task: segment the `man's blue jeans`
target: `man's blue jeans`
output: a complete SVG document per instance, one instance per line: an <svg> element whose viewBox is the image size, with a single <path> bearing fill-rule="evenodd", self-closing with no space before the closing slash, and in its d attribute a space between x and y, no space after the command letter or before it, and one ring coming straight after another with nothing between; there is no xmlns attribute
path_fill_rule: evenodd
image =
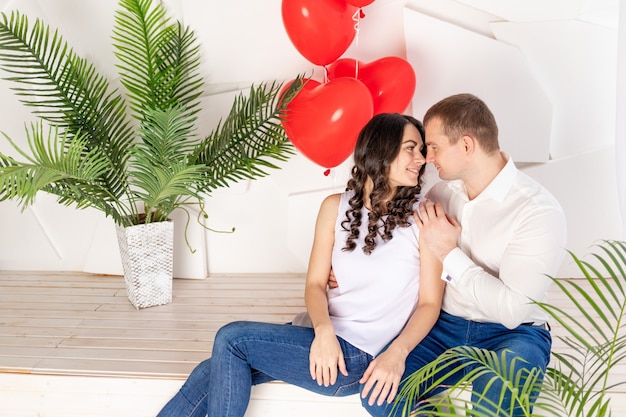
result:
<svg viewBox="0 0 626 417"><path fill-rule="evenodd" d="M446 313L442 311L439 319L431 331L409 355L406 362L406 368L402 380L425 365L434 360L447 349L459 346L470 346L498 352L498 358L503 350L509 350L513 354L507 354L507 358L521 357L526 363L517 360L517 369L528 368L539 368L544 372L549 362L551 346L551 337L549 331L541 327L526 325L522 325L512 330L496 323L480 323L466 320ZM394 403L381 405L368 406L367 399L362 399L363 405L372 416L383 417L389 416ZM487 399L497 404L500 398L500 386L492 386L488 392ZM482 392L492 375L487 375L473 383L474 391ZM502 415L515 417L523 415L519 410L508 410ZM458 375L449 379L445 385L453 385L458 379ZM403 407L401 403L396 409L394 416L399 416ZM480 406L489 407L487 402L482 401ZM417 401L425 399L420 397Z"/></svg>
<svg viewBox="0 0 626 417"><path fill-rule="evenodd" d="M251 386L274 380L280 380L327 396L344 396L358 393L360 386L359 381L373 357L339 338L348 371L347 377L338 372L337 382L330 387L320 386L309 374L309 354L314 335L312 328L287 325L250 322L235 322L222 327L218 332L215 339L211 358L200 363L192 372L180 390L159 413L157 417L203 417L207 415L211 417L240 417L244 416L250 397Z"/></svg>

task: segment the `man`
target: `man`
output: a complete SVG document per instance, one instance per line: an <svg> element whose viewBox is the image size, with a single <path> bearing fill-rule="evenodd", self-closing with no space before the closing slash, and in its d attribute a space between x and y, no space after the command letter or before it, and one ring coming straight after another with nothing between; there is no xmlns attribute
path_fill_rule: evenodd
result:
<svg viewBox="0 0 626 417"><path fill-rule="evenodd" d="M497 124L493 115L483 101L471 94L460 94L443 99L428 110L423 121L426 133L427 161L434 164L442 180L432 187L427 196L428 201L420 206L418 224L423 241L443 263L443 278L447 283L440 318L430 334L418 344L409 342L394 351L395 364L381 363L362 379L362 401L370 415L388 416L401 380L435 359L447 349L459 346L471 346L501 353L508 349L507 362L516 356L523 358L517 364L528 369L539 368L544 371L549 361L551 342L546 313L531 300L544 301L551 281L546 275L556 275L565 253L566 227L563 211L555 198L537 182L518 170L508 155L499 149ZM500 402L500 386L487 384L492 374L473 382L474 393L481 392L488 386L487 401L481 400L479 405L491 408L489 401ZM392 372L398 384L382 386L376 382ZM504 415L521 415L521 411L510 405ZM455 383L456 374L446 382ZM397 416L403 407L396 407Z"/></svg>

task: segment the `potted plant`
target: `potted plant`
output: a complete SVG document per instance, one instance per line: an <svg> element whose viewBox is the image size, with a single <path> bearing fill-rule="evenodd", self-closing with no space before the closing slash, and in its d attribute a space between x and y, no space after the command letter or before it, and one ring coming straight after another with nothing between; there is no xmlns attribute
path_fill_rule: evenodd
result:
<svg viewBox="0 0 626 417"><path fill-rule="evenodd" d="M171 269L172 224L168 220L173 210L184 209L189 204L199 204L203 215L203 199L214 189L242 179L254 179L267 175L266 168L278 168L272 161L284 161L295 152L280 123L286 107L302 85L294 81L284 92L277 81L262 83L237 96L227 117L208 135L200 137L195 128L204 82L199 73L199 45L193 31L170 18L161 2L154 0L119 0L112 38L122 90L118 89L89 62L76 54L59 33L38 19L31 27L27 17L17 11L2 15L0 26L0 66L21 102L32 109L38 120L26 128L27 149L3 133L18 155L0 154L0 200L16 199L23 209L31 204L39 191L55 194L61 204L97 208L117 224L122 259L132 261L124 266L130 301L138 308L171 302ZM148 297L133 292L145 284L134 281L137 277L146 279ZM155 238L134 230L143 228L158 230ZM138 255L130 254L132 241L142 246ZM158 260L157 248L169 250L169 256ZM130 276L134 269L140 277Z"/></svg>
<svg viewBox="0 0 626 417"><path fill-rule="evenodd" d="M624 315L626 311L626 241L607 241L595 245L600 251L592 254L593 263L579 258L570 252L572 258L584 276L584 281L552 279L570 305L566 308L560 308L548 303L538 303L566 333L557 337L565 349L552 352L553 361L545 373L520 374L511 371L494 352L468 347L461 347L448 350L432 363L409 376L400 396L408 400L403 415L408 416L421 382L443 370L460 369L470 364L477 365L443 395L429 405L419 406L417 415L447 416L470 415L477 417L488 417L504 415L500 409L488 412L478 409L468 395L459 395L475 378L489 374L495 383L502 383L501 399L507 394L519 406L526 416L591 417L611 416L611 392L624 385L626 381L615 378L618 367L623 366L626 358L626 336L624 332ZM524 377L525 383L518 389L512 389L512 382ZM530 399L537 400L531 414ZM428 408L435 404L435 409Z"/></svg>

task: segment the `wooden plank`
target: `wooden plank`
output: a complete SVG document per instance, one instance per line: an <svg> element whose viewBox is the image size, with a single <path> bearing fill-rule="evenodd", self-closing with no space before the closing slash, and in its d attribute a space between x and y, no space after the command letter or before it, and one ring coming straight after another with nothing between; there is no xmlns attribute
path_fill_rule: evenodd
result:
<svg viewBox="0 0 626 417"><path fill-rule="evenodd" d="M226 305L196 305L180 304L176 305L170 304L150 308L155 310L151 313L166 312L180 312L184 313L189 312L212 314L218 315L223 314L232 314L241 313L245 308L246 315L253 319L258 314L269 314L278 310L283 314L290 313L294 315L304 310L303 302L299 305L288 305L288 303L282 301L278 301L272 305L259 305L253 302L242 302L237 305L228 304ZM134 309L124 304L104 304L99 306L98 310L103 312L128 311Z"/></svg>
<svg viewBox="0 0 626 417"><path fill-rule="evenodd" d="M45 349L49 348L53 348L57 346L65 339L56 337L50 338L28 338L24 337L4 336L0 336L0 346L12 346L16 347L29 346L36 346Z"/></svg>
<svg viewBox="0 0 626 417"><path fill-rule="evenodd" d="M202 280L174 280L174 301L168 305L136 310L128 301L122 277L69 273L53 273L11 272L0 272L0 338L0 366L13 372L54 373L69 375L89 374L122 376L161 377L189 372L197 362L209 356L216 331L226 323L237 320L256 320L284 324L304 309L303 292L304 276L281 275L246 276L228 275Z"/></svg>
<svg viewBox="0 0 626 417"><path fill-rule="evenodd" d="M164 345L162 340L154 339L125 339L119 338L111 340L106 340L106 343L99 339L87 338L73 338L69 339L65 339L55 347L62 348L62 347L79 348L99 348L105 346L111 349L133 349L147 352L149 351L163 349ZM176 350L192 352L204 352L207 358L212 350L213 340L208 341L204 340L180 340L175 343L168 343L167 348L172 351Z"/></svg>
<svg viewBox="0 0 626 417"><path fill-rule="evenodd" d="M66 359L93 360L104 360L148 362L154 361L157 362L190 362L197 363L208 357L210 350L207 349L208 343L207 343L204 350L200 351L178 350L169 350L165 347L156 348L151 350L125 349L115 349L108 347L97 347L89 349L58 347L54 349L47 349L44 351L37 347L21 347L19 351L19 357L26 358ZM0 358L7 358L18 357L15 350L11 347L0 347Z"/></svg>
<svg viewBox="0 0 626 417"><path fill-rule="evenodd" d="M72 338L77 337L100 339L104 341L110 339L156 339L166 341L176 341L191 338L198 340L210 340L214 337L215 331L195 331L168 329L152 330L154 329L96 329L79 327L77 328L53 328L47 327L19 328L3 327L0 331L0 335L6 336L25 337L59 337L62 331L64 337Z"/></svg>
<svg viewBox="0 0 626 417"><path fill-rule="evenodd" d="M59 294L59 288L63 288L63 295L74 297L77 296L85 297L96 296L114 296L119 289L120 288L95 288L91 287L87 288L83 287L62 287L28 286L29 290L28 295L55 295ZM2 286L2 295L6 295L9 296L15 294L24 295L24 286Z"/></svg>
<svg viewBox="0 0 626 417"><path fill-rule="evenodd" d="M154 321L162 321L172 320L182 322L189 322L200 321L209 323L215 321L223 322L225 318L227 322L239 320L251 319L251 315L244 310L226 314L222 314L218 317L201 313L172 311L168 312L158 312L158 314L151 312L149 316L143 315L145 310L138 310L131 308L127 311L112 311L104 312L95 310L91 311L81 311L80 316L86 319L101 320L126 320L131 321L138 318ZM3 318L0 318L0 323L7 319L16 318L53 318L64 319L68 317L73 317L77 314L75 310L47 309L38 310L28 309L11 309L8 311L2 311ZM254 319L260 321L266 321L280 323L290 321L293 317L293 313L276 311L267 313L258 313L254 315Z"/></svg>
<svg viewBox="0 0 626 417"><path fill-rule="evenodd" d="M19 356L19 350L16 351L17 356L1 358L3 359L0 362L0 374L5 373L21 373L30 374L35 369L37 365L40 361L40 358L35 358L23 357Z"/></svg>
<svg viewBox="0 0 626 417"><path fill-rule="evenodd" d="M59 358L45 358L40 360L32 371L33 374L50 375L77 375L94 376L117 377L140 378L174 378L183 379L191 372L198 362L169 362L147 361L134 361L91 359L73 358L69 359Z"/></svg>
<svg viewBox="0 0 626 417"><path fill-rule="evenodd" d="M4 317L5 311L10 312L14 310L73 310L75 315L76 312L91 311L95 311L101 308L103 304L97 303L93 303L91 304L79 302L65 303L56 303L34 302L29 303L15 302L5 302L0 305L0 313L2 314L0 317ZM134 310L134 307L130 306L129 311Z"/></svg>
<svg viewBox="0 0 626 417"><path fill-rule="evenodd" d="M237 297L231 293L227 294L219 298L205 298L197 297L193 298L173 297L174 302L179 301L184 302L188 307L217 306L233 306L231 307L252 305L259 306L295 306L302 307L302 300L284 292L277 295L284 298L279 299L269 298L260 293L255 297L249 296L241 297ZM10 303L41 304L43 307L49 303L63 304L64 303L76 303L77 299L75 295L68 295L64 294L60 295L24 294L17 293L13 294L0 294L0 303ZM125 297L97 296L86 295L80 296L81 302L90 305L96 304L111 305L123 305L125 308L128 302Z"/></svg>

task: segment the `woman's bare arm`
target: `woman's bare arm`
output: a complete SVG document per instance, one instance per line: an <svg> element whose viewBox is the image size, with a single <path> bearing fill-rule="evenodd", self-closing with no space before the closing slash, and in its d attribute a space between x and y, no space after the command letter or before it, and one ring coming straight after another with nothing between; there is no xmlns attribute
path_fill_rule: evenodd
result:
<svg viewBox="0 0 626 417"><path fill-rule="evenodd" d="M310 369L311 377L317 380L318 384L327 386L336 383L338 369L342 374L347 375L345 363L342 352L329 316L327 292L328 272L331 268L332 249L334 242L335 227L340 199L340 195L336 194L328 197L323 201L317 218L313 244L310 257L305 289L305 302L315 333L315 338L311 346L310 359Z"/></svg>

